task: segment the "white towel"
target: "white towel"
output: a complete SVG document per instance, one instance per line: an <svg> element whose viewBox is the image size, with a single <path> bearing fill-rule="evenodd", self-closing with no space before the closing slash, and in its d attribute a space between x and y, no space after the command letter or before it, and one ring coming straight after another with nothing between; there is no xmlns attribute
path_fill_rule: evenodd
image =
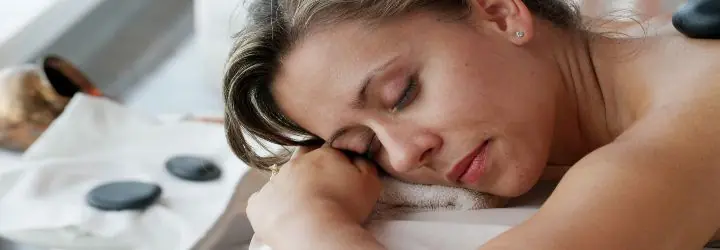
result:
<svg viewBox="0 0 720 250"><path fill-rule="evenodd" d="M507 230L510 226L500 225L462 225L455 223L398 221L392 220L399 216L416 213L438 211L466 211L502 207L505 203L505 199L474 191L461 188L432 185L411 184L389 177L380 177L384 188L368 222L367 229L388 249L394 250L419 249L472 249L480 245L503 231ZM256 237L253 237L248 250L273 250ZM437 230L443 231L444 228L448 232L456 232L451 234L439 235Z"/></svg>
<svg viewBox="0 0 720 250"><path fill-rule="evenodd" d="M227 145L223 127L215 124L187 122L164 122L152 116L147 116L106 99L80 95L75 96L64 112L21 158L21 166L9 171L0 171L0 188L7 191L0 199L0 235L23 243L61 249L183 250L188 249L203 236L225 209L239 181L249 168L235 157ZM127 179L153 182L162 186L163 192L157 203L143 211L104 212L89 207L85 201L85 194L98 184ZM212 159L223 171L220 179L210 182L190 182L174 177L165 170L164 163L170 156L189 154Z"/></svg>
<svg viewBox="0 0 720 250"><path fill-rule="evenodd" d="M398 215L415 212L438 211L464 211L488 208L497 208L505 205L505 199L487 194L462 188L433 185L414 184L405 182L389 177L381 177L381 181L383 186L383 190L370 219L390 219Z"/></svg>

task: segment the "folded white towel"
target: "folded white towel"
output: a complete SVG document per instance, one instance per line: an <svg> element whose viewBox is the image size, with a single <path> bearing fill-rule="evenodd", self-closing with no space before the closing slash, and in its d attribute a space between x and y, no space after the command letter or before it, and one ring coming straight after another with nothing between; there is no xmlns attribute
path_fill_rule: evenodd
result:
<svg viewBox="0 0 720 250"><path fill-rule="evenodd" d="M384 188L368 222L367 229L373 233L379 241L389 249L397 250L414 249L468 249L478 246L500 232L506 230L509 226L484 226L459 225L451 223L446 224L434 222L415 222L393 221L394 217L418 212L439 211L464 211L488 208L497 208L503 206L506 201L502 198L462 188L433 185L414 184L401 181L391 177L384 176L380 178ZM441 237L430 238L426 235L436 233L429 228L437 229L443 226L450 228L456 228L461 227L466 230L459 230L452 234ZM272 250L255 236L247 249L252 250ZM473 236L462 235L456 232L471 232ZM479 231L475 229L489 230L493 233ZM471 226L474 230L468 230Z"/></svg>
<svg viewBox="0 0 720 250"><path fill-rule="evenodd" d="M381 177L381 181L383 185L383 190L370 219L389 219L398 215L415 212L434 211L463 211L490 208L497 208L505 205L505 199L487 194L462 188L433 185L414 184L401 181L391 177Z"/></svg>

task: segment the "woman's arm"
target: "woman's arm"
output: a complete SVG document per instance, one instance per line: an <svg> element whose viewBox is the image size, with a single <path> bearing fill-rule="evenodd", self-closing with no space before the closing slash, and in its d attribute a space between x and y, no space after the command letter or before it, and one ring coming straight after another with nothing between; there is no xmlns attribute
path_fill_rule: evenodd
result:
<svg viewBox="0 0 720 250"><path fill-rule="evenodd" d="M273 249L315 250L335 250L339 249L348 250L384 250L385 248L375 239L373 235L356 222L348 219L339 214L329 213L325 213L310 217L300 217L291 219L283 223L285 228L278 233L288 232L284 238L281 236L273 245Z"/></svg>
<svg viewBox="0 0 720 250"><path fill-rule="evenodd" d="M710 126L712 121L718 121L719 115L714 115L716 108L704 107L691 112L677 112L667 111L638 124L615 142L585 157L570 170L537 214L526 222L510 230L483 246L482 250L528 249L549 250L572 249L700 249L713 235L720 224L720 140L720 131Z"/></svg>

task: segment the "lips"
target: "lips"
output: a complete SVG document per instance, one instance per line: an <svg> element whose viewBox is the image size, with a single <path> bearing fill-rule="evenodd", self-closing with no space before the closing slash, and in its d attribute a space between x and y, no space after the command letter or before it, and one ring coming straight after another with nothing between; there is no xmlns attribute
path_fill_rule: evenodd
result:
<svg viewBox="0 0 720 250"><path fill-rule="evenodd" d="M483 175L485 168L486 151L489 143L489 140L484 142L476 148L455 165L447 175L448 180L454 182L471 183L476 181Z"/></svg>

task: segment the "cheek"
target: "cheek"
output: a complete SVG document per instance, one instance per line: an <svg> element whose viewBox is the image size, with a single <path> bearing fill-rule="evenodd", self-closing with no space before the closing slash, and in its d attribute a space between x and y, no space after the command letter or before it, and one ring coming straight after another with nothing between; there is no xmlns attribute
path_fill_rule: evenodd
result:
<svg viewBox="0 0 720 250"><path fill-rule="evenodd" d="M453 134L463 131L461 137L466 138L475 138L474 133L485 133L511 140L513 145L524 144L533 151L540 150L544 145L551 133L553 112L553 99L550 91L550 86L539 76L530 71L522 73L511 74L501 65L486 65L480 62L463 63L463 67L448 67L441 76L437 78L436 83L432 85L432 91L428 94L430 101L428 106L436 116L436 122L442 122L442 126ZM509 73L512 77L506 77Z"/></svg>
<svg viewBox="0 0 720 250"><path fill-rule="evenodd" d="M427 94L427 109L435 115L433 119L437 122L451 126L454 129L461 129L469 126L476 128L483 127L484 124L497 119L501 111L497 105L498 100L503 100L502 95L507 95L487 80L475 72L466 70L449 71L429 86Z"/></svg>
<svg viewBox="0 0 720 250"><path fill-rule="evenodd" d="M458 91L456 99L462 101L474 110L482 111L484 116L493 121L503 123L524 123L543 122L538 119L547 118L548 114L547 110L553 103L550 85L543 75L537 73L537 68L524 59L503 59L491 64L484 61L476 61L469 65L475 65L475 70L469 70L463 74L455 74L458 81L453 83Z"/></svg>
<svg viewBox="0 0 720 250"><path fill-rule="evenodd" d="M447 112L466 114L471 114L483 116L492 116L496 115L495 107L498 99L501 101L512 96L510 79L516 77L507 77L509 68L502 66L508 64L505 60L483 52L467 53L467 51L478 51L473 48L449 50L443 54L435 55L427 67L427 81L433 91L427 95L432 95L432 103L445 115L452 115ZM457 48L463 48L461 43Z"/></svg>
<svg viewBox="0 0 720 250"><path fill-rule="evenodd" d="M471 64L460 61L459 63L438 63L426 71L426 75L422 77L424 82L423 84L425 91L422 98L426 103L427 107L444 118L449 115L459 114L471 112L477 112L483 103L489 91L488 86L485 86L485 81L478 71L473 69Z"/></svg>

